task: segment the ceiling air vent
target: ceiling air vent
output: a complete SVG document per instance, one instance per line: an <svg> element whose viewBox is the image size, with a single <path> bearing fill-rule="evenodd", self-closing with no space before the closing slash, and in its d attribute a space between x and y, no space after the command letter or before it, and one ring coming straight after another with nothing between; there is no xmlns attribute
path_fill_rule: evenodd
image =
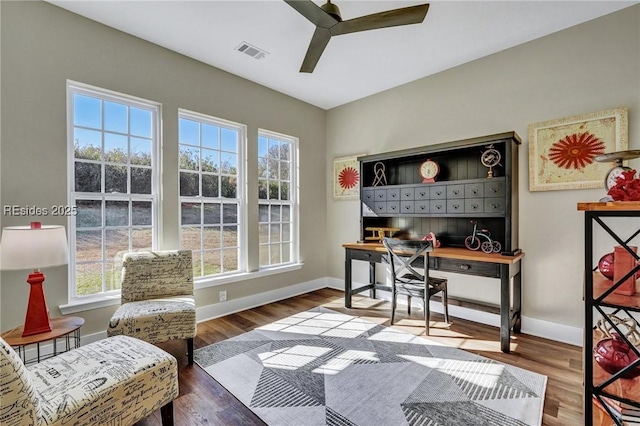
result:
<svg viewBox="0 0 640 426"><path fill-rule="evenodd" d="M265 51L246 42L243 42L235 49L250 56L256 59L262 59L269 53Z"/></svg>

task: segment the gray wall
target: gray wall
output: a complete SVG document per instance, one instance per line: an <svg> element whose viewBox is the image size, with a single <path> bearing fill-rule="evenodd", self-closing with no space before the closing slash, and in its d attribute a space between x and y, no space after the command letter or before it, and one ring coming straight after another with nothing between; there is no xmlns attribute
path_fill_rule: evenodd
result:
<svg viewBox="0 0 640 426"><path fill-rule="evenodd" d="M325 157L326 111L79 16L44 2L1 2L0 6L1 22L1 146L0 205L45 206L67 204L66 137L66 79L73 80L162 103L162 225L160 248L176 248L178 243L178 185L177 112L182 108L246 124L248 128L248 162L249 182L257 182L257 155L256 142L258 127L298 137L300 141L300 230L302 270L200 290L196 295L198 307L217 303L219 290L228 290L228 298L232 299L326 277L325 201L326 185L317 177L325 174L325 165L316 160ZM1 330L23 323L28 297L27 272L3 272L0 292ZM46 271L45 290L52 317L60 315L57 306L67 303L67 268L59 267ZM103 331L115 306L80 313L87 321L82 334ZM257 223L257 184L249 186L249 220ZM25 225L35 218L4 216L2 226ZM249 230L250 251L257 256L257 225ZM45 217L42 223L66 225L65 218Z"/></svg>
<svg viewBox="0 0 640 426"><path fill-rule="evenodd" d="M519 162L520 245L525 252L524 267L523 314L529 317L582 328L583 236L583 213L577 211L576 202L595 201L605 195L604 190L571 190L530 193L528 170L528 125L532 123L623 106L629 107L629 149L640 149L640 5L621 11L437 74L331 110L327 117L327 165L335 157L365 152L370 154L516 130L523 140ZM343 277L343 253L341 243L358 240L359 234L358 201L334 201L328 188L327 202L329 263L331 277ZM495 302L499 300L496 280L472 278L451 274L451 293ZM367 269L361 266L356 273L360 282L367 282ZM612 251L612 241L600 248L603 252Z"/></svg>

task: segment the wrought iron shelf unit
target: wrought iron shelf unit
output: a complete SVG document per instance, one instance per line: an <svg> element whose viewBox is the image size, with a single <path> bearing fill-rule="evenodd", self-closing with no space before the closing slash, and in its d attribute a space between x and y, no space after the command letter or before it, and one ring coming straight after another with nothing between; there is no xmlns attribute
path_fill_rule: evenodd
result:
<svg viewBox="0 0 640 426"><path fill-rule="evenodd" d="M595 245L594 238L604 234L612 237L616 244L628 248L632 246L632 240L640 235L640 225L613 226L624 218L640 218L640 202L617 202L599 203L578 203L578 211L584 211L585 219L584 225L585 243L584 258L585 266L584 299L585 304L584 365L584 423L588 425L594 424L605 425L626 425L630 418L640 423L640 379L640 377L628 378L623 377L634 368L640 368L640 360L635 365L631 364L614 374L610 374L600 367L594 359L594 348L600 338L604 337L596 325L599 319L608 327L623 336L627 330L614 320L612 316L629 321L639 328L640 308L640 294L628 295L613 292L626 281L627 276L635 277L636 272L640 272L640 262L629 273L614 282L604 277L597 269L598 259L594 259ZM640 346L631 339L625 337L625 341L636 355L640 357ZM631 417L623 417L624 409L632 413L637 410Z"/></svg>

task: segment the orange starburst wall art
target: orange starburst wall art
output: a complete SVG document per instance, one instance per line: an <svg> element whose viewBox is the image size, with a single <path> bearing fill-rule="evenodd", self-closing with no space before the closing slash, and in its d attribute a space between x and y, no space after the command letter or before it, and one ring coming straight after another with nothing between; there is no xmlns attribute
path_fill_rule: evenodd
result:
<svg viewBox="0 0 640 426"><path fill-rule="evenodd" d="M627 108L621 107L615 109L563 118L529 125L529 191L563 190L568 189L604 188L604 179L608 171L615 163L595 162L594 157L606 153L626 150L628 146L627 133Z"/></svg>
<svg viewBox="0 0 640 426"><path fill-rule="evenodd" d="M359 163L357 159L359 155L337 158L334 161L333 177L334 199L340 200L347 199L358 199L360 195L360 178Z"/></svg>

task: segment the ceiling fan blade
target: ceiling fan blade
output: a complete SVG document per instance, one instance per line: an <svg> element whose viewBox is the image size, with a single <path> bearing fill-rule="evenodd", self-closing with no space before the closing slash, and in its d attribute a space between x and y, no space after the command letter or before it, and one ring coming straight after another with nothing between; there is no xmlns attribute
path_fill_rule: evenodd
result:
<svg viewBox="0 0 640 426"><path fill-rule="evenodd" d="M429 4L424 4L377 13L343 21L338 23L331 28L331 35L338 35L383 28L421 23L424 20L429 8Z"/></svg>
<svg viewBox="0 0 640 426"><path fill-rule="evenodd" d="M335 25L338 21L323 10L312 1L310 0L283 0L289 5L315 25L318 27L329 28Z"/></svg>
<svg viewBox="0 0 640 426"><path fill-rule="evenodd" d="M312 73L315 67L327 45L331 37L331 34L329 30L325 28L317 27L314 33L301 67L300 72Z"/></svg>

